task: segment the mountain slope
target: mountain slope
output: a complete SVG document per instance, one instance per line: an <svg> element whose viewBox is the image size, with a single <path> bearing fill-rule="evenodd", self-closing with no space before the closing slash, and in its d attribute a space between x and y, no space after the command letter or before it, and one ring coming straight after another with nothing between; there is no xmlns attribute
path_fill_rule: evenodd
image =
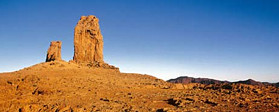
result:
<svg viewBox="0 0 279 112"><path fill-rule="evenodd" d="M52 62L42 63L14 72L0 74L0 111L3 112L9 111L13 112L17 111L22 112L42 112L46 111L67 112L109 111L110 112L120 111L125 112L129 111L136 112L136 111L143 112L156 112L173 111L177 112L192 111L274 111L278 111L279 107L279 92L278 88L268 87L261 87L239 84L212 84L208 85L198 84L177 84L169 83L151 76L147 75L124 73L119 72L118 69L108 69L83 66L71 62L57 61Z"/></svg>
<svg viewBox="0 0 279 112"><path fill-rule="evenodd" d="M209 84L217 84L228 83L228 81L221 81L213 79L205 78L196 78L185 76L181 76L183 77L179 77L175 79L171 79L166 82L178 83L182 83L186 84L190 83L194 83Z"/></svg>
<svg viewBox="0 0 279 112"><path fill-rule="evenodd" d="M60 110L69 106L77 110L79 107L88 109L97 110L99 109L106 110L106 108L116 106L114 110L120 109L121 110L130 109L130 106L124 106L126 105L130 105L129 102L137 102L139 106L144 104L137 101L141 97L136 94L130 95L128 94L141 88L151 88L155 89L166 88L170 88L171 85L164 81L148 75L132 74L121 73L117 70L112 69L92 68L77 65L73 63L69 63L61 61L54 62L43 63L12 73L5 73L0 75L0 107L0 111L15 111L22 110L37 111L44 108L46 109L43 111L53 111ZM106 101L112 99L116 101ZM121 95L121 99L117 98ZM91 106L97 107L95 109Z"/></svg>
<svg viewBox="0 0 279 112"><path fill-rule="evenodd" d="M186 76L183 76L173 79L168 80L167 82L176 83L180 83L187 84L192 83L209 84L222 84L226 83L237 84L244 84L253 85L264 86L262 85L268 86L272 86L279 87L278 84L279 83L274 83L262 82L256 81L252 79L250 79L242 81L231 82L227 81L222 81L214 79L204 78L195 78Z"/></svg>

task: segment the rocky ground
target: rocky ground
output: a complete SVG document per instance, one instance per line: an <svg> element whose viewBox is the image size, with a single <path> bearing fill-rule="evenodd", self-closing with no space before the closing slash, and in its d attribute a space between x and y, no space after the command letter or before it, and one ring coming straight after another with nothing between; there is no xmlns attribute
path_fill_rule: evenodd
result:
<svg viewBox="0 0 279 112"><path fill-rule="evenodd" d="M46 111L69 112L106 111L119 112L117 111L147 112L151 111L158 112L195 111L270 111L272 112L279 111L279 89L272 86L256 86L241 84L214 84L206 85L193 83L184 85L180 84L172 84L148 75L121 73L116 69L111 69L95 68L78 65L72 62L57 61L53 62L42 63L11 73L4 73L0 74L0 111L3 112L7 111L12 112L42 112Z"/></svg>

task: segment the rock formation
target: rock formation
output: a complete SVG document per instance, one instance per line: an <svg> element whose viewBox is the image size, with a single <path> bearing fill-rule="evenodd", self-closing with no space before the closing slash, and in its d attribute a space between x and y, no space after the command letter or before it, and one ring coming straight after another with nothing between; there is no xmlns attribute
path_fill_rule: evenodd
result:
<svg viewBox="0 0 279 112"><path fill-rule="evenodd" d="M118 69L118 68L108 64L103 61L103 38L99 25L99 20L95 16L91 15L87 16L82 16L77 24L75 28L74 35L74 54L73 61L82 65L85 65L91 67L99 67L111 69Z"/></svg>
<svg viewBox="0 0 279 112"><path fill-rule="evenodd" d="M52 41L49 48L47 53L46 62L48 62L56 60L61 60L61 48L62 42L60 41Z"/></svg>
<svg viewBox="0 0 279 112"><path fill-rule="evenodd" d="M71 62L78 63L79 65L91 67L99 67L109 69L115 69L119 72L119 68L116 67L108 64L103 61L103 38L100 30L98 21L99 21L95 16L91 15L89 16L82 16L77 24L75 28L74 35L74 55L73 60L69 61ZM51 44L47 54L46 62L48 62L56 60L62 60L61 57L61 41L52 41Z"/></svg>
<svg viewBox="0 0 279 112"><path fill-rule="evenodd" d="M82 16L77 24L75 28L74 35L74 56L73 60L78 63L95 63L104 62L103 59L103 38L99 27L98 18L92 15L88 16Z"/></svg>

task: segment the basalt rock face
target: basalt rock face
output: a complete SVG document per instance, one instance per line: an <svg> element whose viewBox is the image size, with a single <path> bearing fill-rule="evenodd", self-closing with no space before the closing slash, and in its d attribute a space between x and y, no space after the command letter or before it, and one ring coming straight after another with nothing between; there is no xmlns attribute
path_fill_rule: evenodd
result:
<svg viewBox="0 0 279 112"><path fill-rule="evenodd" d="M89 63L94 64L99 63L103 63L103 37L102 37L99 25L99 20L95 16L89 15L91 16L82 16L77 24L75 28L74 35L74 56L73 60L78 63Z"/></svg>
<svg viewBox="0 0 279 112"><path fill-rule="evenodd" d="M47 53L46 62L54 61L57 60L61 60L61 48L62 42L60 41L52 41L49 48Z"/></svg>

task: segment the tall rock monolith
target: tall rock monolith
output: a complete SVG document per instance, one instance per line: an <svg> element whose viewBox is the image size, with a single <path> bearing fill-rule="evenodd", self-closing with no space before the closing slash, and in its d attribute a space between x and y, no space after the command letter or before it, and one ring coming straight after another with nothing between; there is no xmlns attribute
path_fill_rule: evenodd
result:
<svg viewBox="0 0 279 112"><path fill-rule="evenodd" d="M82 16L77 24L75 28L74 35L74 56L73 60L78 63L103 63L103 38L99 25L99 20L95 16L91 15L87 16Z"/></svg>
<svg viewBox="0 0 279 112"><path fill-rule="evenodd" d="M47 53L46 62L54 61L57 60L61 60L61 48L62 42L60 41L52 41L49 48Z"/></svg>

